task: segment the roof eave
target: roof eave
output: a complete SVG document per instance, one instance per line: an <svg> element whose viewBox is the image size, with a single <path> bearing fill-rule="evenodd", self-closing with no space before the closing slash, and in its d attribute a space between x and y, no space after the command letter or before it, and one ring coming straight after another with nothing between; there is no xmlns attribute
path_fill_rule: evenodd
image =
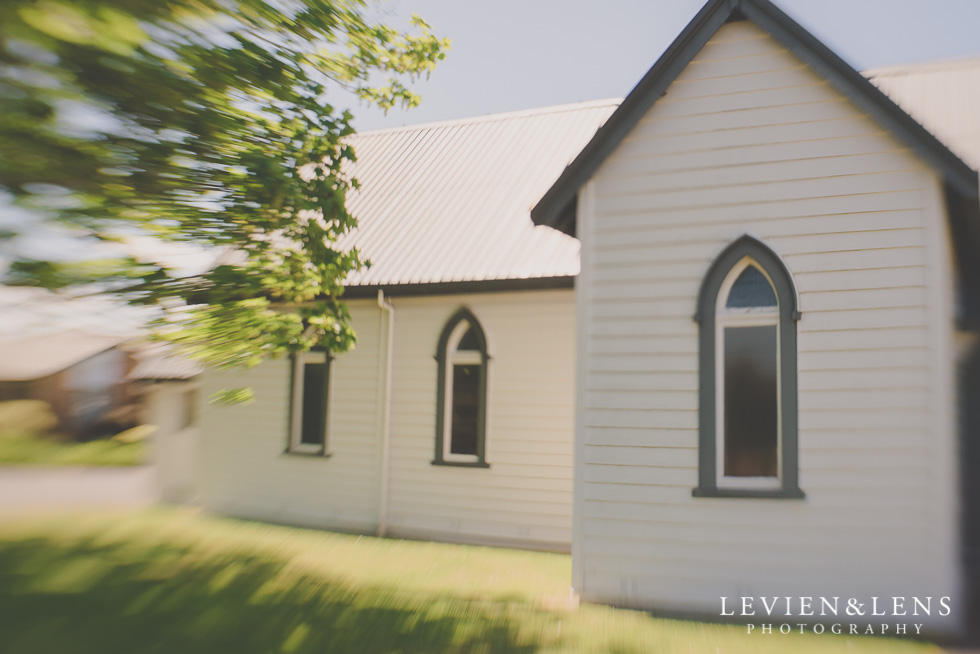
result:
<svg viewBox="0 0 980 654"><path fill-rule="evenodd" d="M942 173L945 180L965 196L977 196L980 191L976 172L930 132L866 78L784 12L767 0L741 0L743 15L812 68L820 76L827 80L832 86L914 151L926 162Z"/></svg>
<svg viewBox="0 0 980 654"><path fill-rule="evenodd" d="M462 294L570 289L574 287L576 275L558 275L544 277L512 278L406 283L389 283L345 286L343 298L348 299L358 299L376 297L379 291L390 297L403 297L457 295Z"/></svg>
<svg viewBox="0 0 980 654"><path fill-rule="evenodd" d="M720 27L729 19L738 0L710 0L698 13L639 82L576 158L567 166L558 179L531 210L531 217L534 224L553 227L571 236L575 236L576 227L575 210L578 189L586 183L601 163L645 114L653 104Z"/></svg>

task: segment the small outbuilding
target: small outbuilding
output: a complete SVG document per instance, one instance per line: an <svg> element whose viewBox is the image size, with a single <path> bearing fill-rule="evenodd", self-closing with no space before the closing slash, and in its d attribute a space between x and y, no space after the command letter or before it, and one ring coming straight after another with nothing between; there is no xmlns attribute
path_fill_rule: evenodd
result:
<svg viewBox="0 0 980 654"><path fill-rule="evenodd" d="M200 396L200 376L204 368L197 362L176 354L170 346L162 343L149 343L137 350L136 363L128 377L140 401L142 423L151 427L149 458L154 471L155 490L162 500L172 503L196 503L199 497L200 471L198 416L202 402Z"/></svg>
<svg viewBox="0 0 980 654"><path fill-rule="evenodd" d="M0 339L0 401L31 399L48 402L58 419L58 431L76 438L96 436L101 432L133 425L136 419L136 403L126 383L126 376L132 364L131 355L124 346L126 338L74 329Z"/></svg>

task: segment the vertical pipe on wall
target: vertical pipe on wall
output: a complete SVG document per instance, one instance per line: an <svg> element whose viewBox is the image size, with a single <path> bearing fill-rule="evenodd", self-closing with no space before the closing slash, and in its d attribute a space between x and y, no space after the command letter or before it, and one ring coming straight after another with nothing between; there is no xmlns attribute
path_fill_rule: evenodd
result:
<svg viewBox="0 0 980 654"><path fill-rule="evenodd" d="M384 536L387 530L388 514L389 457L390 445L392 372L394 335L394 306L385 299L383 290L379 289L377 300L380 311L379 322L379 353L380 351L381 328L384 328L385 340L383 359L379 356L379 369L383 375L380 429L380 468L377 536Z"/></svg>

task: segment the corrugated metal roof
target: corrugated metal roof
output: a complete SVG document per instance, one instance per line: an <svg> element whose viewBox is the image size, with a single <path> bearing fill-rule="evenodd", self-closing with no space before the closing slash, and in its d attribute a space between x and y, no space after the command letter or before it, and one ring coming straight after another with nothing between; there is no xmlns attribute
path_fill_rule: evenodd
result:
<svg viewBox="0 0 980 654"><path fill-rule="evenodd" d="M877 68L863 72L867 78L974 169L980 169L980 58Z"/></svg>
<svg viewBox="0 0 980 654"><path fill-rule="evenodd" d="M551 228L533 225L529 212L621 103L619 98L359 133L351 137L359 161L349 170L362 186L348 195L348 209L359 219L359 226L336 243L342 249L358 247L372 267L348 276L348 287L540 278L574 276L579 272L579 241ZM973 168L980 168L980 63L980 59L878 68L861 73ZM239 262L241 254L225 252L221 261Z"/></svg>
<svg viewBox="0 0 980 654"><path fill-rule="evenodd" d="M342 249L356 245L373 266L349 276L347 286L538 278L576 275L579 270L579 246L577 240L546 227L534 227L529 211L618 105L619 100L606 100L362 133L351 138L359 159L351 171L362 187L348 197L348 209L358 218L359 226L337 243Z"/></svg>

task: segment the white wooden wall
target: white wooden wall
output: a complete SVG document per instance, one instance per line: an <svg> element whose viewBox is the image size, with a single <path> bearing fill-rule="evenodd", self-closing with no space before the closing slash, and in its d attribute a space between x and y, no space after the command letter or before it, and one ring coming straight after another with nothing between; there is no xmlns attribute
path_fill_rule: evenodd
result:
<svg viewBox="0 0 980 654"><path fill-rule="evenodd" d="M952 286L940 183L910 152L773 40L746 21L724 26L606 161L580 195L579 235L583 242L583 273L579 280L580 368L574 583L587 599L717 615L722 595L958 595L952 371ZM783 258L799 290L799 409L800 481L806 500L692 498L698 475L698 328L692 317L702 276L725 246L746 232L763 241Z"/></svg>
<svg viewBox="0 0 980 654"><path fill-rule="evenodd" d="M567 550L571 536L571 514L574 348L573 291L549 291L389 299L395 307L388 534L404 536ZM336 357L331 371L328 419L328 459L285 455L289 362L269 361L247 372L207 372L205 395L221 388L252 385L256 400L250 406L205 408L202 427L203 497L206 508L228 514L323 527L373 531L378 523L383 388L379 345L384 348L384 330L375 301L356 300L349 303L359 341L354 351ZM462 305L469 307L481 322L489 343L487 450L488 469L434 466L437 367L434 356L443 325Z"/></svg>
<svg viewBox="0 0 980 654"><path fill-rule="evenodd" d="M396 534L564 549L569 547L571 532L572 447L574 379L574 310L572 290L396 300L396 323L390 523L391 533ZM472 310L486 331L489 353L486 458L489 470L429 465L434 456L437 339L446 321L464 304Z"/></svg>
<svg viewBox="0 0 980 654"><path fill-rule="evenodd" d="M206 371L204 398L220 389L251 386L255 397L254 403L229 407L207 405L202 413L201 433L202 481L202 501L207 509L227 514L295 524L367 531L374 528L378 503L378 424L376 408L379 396L377 350L379 326L378 308L371 303L350 303L350 312L361 343L351 352L338 356L331 366L328 417L328 449L333 455L328 458L286 454L290 381L288 360L267 361L247 371Z"/></svg>

